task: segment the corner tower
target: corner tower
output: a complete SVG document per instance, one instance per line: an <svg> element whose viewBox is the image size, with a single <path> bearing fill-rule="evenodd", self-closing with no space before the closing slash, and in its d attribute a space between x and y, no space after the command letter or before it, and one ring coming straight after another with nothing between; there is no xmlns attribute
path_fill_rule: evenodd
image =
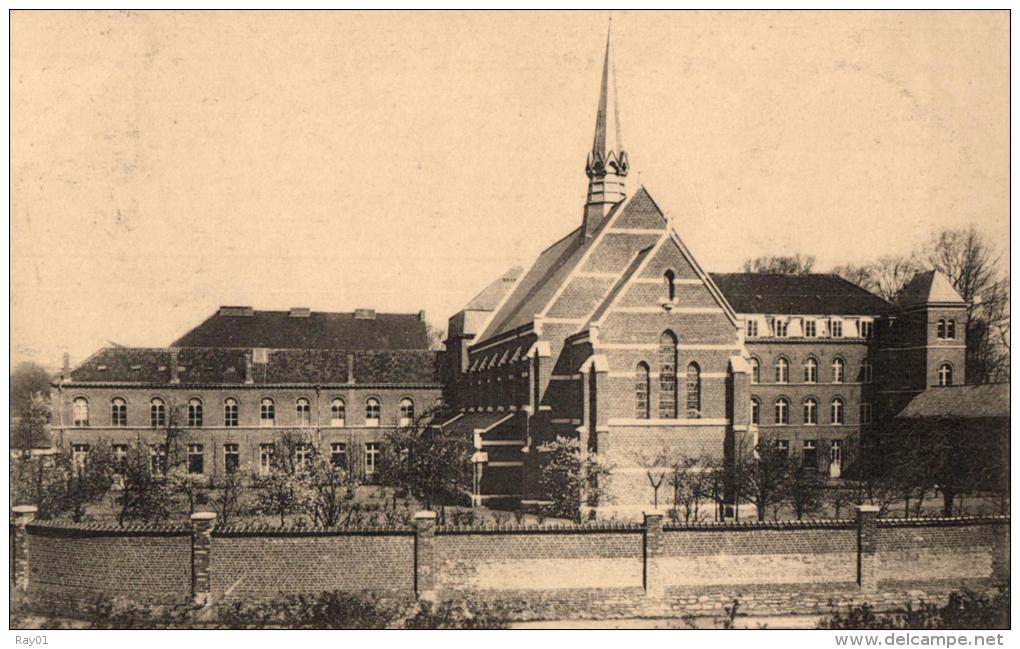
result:
<svg viewBox="0 0 1020 649"><path fill-rule="evenodd" d="M589 184L584 214L583 236L590 237L614 206L626 198L625 179L629 170L627 155L623 148L621 134L613 55L611 31L611 25L607 40L592 150L588 156L586 168Z"/></svg>

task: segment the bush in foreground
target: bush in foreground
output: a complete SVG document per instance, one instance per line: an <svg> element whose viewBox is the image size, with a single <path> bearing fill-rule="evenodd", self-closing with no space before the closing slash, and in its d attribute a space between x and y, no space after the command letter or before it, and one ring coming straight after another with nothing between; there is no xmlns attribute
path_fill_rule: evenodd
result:
<svg viewBox="0 0 1020 649"><path fill-rule="evenodd" d="M830 617L821 621L818 628L831 629L930 629L1010 629L1009 605L1010 595L1008 585L990 597L966 590L950 593L947 603L942 606L924 600L915 607L909 603L904 608L888 613L876 613L873 607L867 603L852 606L843 611L834 610Z"/></svg>

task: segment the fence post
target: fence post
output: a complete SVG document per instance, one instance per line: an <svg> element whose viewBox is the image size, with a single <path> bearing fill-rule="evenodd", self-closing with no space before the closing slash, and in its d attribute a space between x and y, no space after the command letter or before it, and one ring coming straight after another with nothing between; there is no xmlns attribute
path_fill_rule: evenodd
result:
<svg viewBox="0 0 1020 649"><path fill-rule="evenodd" d="M29 550L27 525L33 521L38 510L35 505L20 505L12 507L12 512L14 516L14 568L15 586L17 590L23 592L27 591L29 583Z"/></svg>
<svg viewBox="0 0 1020 649"><path fill-rule="evenodd" d="M210 570L211 548L211 535L217 516L215 512L196 512L191 515L192 543L192 590L195 603L204 606L211 602L211 581Z"/></svg>
<svg viewBox="0 0 1020 649"><path fill-rule="evenodd" d="M662 527L663 517L662 512L645 512L644 517L644 584L646 596L658 598L663 596L664 592L661 573L659 566L659 558L662 553L663 536Z"/></svg>
<svg viewBox="0 0 1020 649"><path fill-rule="evenodd" d="M419 511L414 514L415 538L415 588L416 594L419 599L434 601L436 597L434 567L434 542L436 523L436 513L431 511Z"/></svg>
<svg viewBox="0 0 1020 649"><path fill-rule="evenodd" d="M861 590L872 592L877 590L876 557L877 516L880 508L873 505L860 505L856 507L857 513L857 582Z"/></svg>
<svg viewBox="0 0 1020 649"><path fill-rule="evenodd" d="M1010 531L1009 520L1004 523L993 524L992 565L992 580L995 585L1005 584L1009 584L1010 580Z"/></svg>

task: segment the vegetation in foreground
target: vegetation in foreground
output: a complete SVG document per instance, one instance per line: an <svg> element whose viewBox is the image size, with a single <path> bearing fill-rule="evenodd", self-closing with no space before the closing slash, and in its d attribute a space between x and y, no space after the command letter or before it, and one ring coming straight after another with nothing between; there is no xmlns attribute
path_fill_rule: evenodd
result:
<svg viewBox="0 0 1020 649"><path fill-rule="evenodd" d="M820 622L819 628L852 630L871 629L933 630L946 629L1010 629L1010 592L1007 586L1002 588L994 596L986 596L966 589L951 593L945 606L924 600L916 606L909 603L900 609L887 613L876 612L873 606L867 603L852 606L844 610L834 610L830 616Z"/></svg>

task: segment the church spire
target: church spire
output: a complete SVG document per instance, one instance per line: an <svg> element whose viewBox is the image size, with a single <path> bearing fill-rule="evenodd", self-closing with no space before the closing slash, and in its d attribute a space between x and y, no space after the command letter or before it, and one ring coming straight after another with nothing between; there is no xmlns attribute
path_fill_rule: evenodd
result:
<svg viewBox="0 0 1020 649"><path fill-rule="evenodd" d="M625 198L625 178L629 170L627 156L623 148L621 136L610 23L607 39L593 145L587 161L586 172L589 179L589 186L584 218L584 236L590 236L613 207Z"/></svg>

